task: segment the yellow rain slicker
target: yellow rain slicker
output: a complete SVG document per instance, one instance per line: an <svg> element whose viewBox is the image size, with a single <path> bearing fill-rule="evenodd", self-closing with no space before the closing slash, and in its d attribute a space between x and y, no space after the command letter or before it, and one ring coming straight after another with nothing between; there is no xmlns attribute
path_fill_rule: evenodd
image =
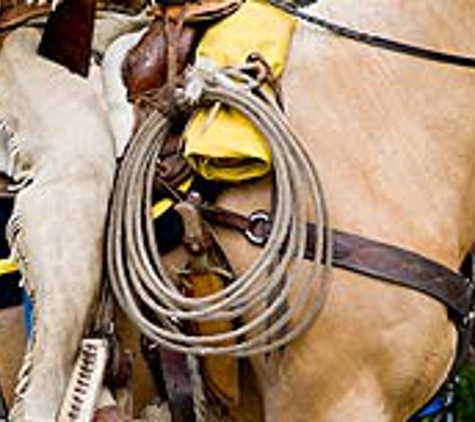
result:
<svg viewBox="0 0 475 422"><path fill-rule="evenodd" d="M6 258L8 259L0 259L0 276L7 274L13 273L17 271L18 271L18 267L16 263L10 258Z"/></svg>
<svg viewBox="0 0 475 422"><path fill-rule="evenodd" d="M189 125L185 133L185 157L199 174L208 179L235 182L262 176L270 170L271 158L268 143L252 123L236 110L222 106L218 108L204 109L198 112ZM244 65L248 56L252 53L259 53L267 61L276 77L281 74L285 63L295 25L294 19L266 2L255 0L247 0L238 11L208 30L198 47L197 56L209 59L219 66Z"/></svg>
<svg viewBox="0 0 475 422"><path fill-rule="evenodd" d="M173 203L174 202L170 199L163 199L159 201L152 207L152 218L155 219L161 216ZM192 179L191 178L187 180L183 183L183 184L179 186L179 191L183 192L187 192L190 187L192 183Z"/></svg>

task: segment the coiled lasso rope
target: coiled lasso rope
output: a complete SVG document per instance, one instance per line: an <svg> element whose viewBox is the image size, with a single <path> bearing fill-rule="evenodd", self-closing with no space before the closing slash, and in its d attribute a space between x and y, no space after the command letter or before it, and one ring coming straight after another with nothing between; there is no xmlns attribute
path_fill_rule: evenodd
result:
<svg viewBox="0 0 475 422"><path fill-rule="evenodd" d="M187 297L180 292L158 251L151 214L153 181L158 154L172 122L158 111L153 112L133 137L120 166L112 199L107 238L107 262L108 276L116 297L124 311L143 333L161 345L176 351L198 355L213 354L228 354L240 356L269 352L287 344L301 334L312 322L323 303L328 284L332 252L332 242L323 195L317 173L308 155L288 126L285 118L272 99L259 89L253 79L236 69L219 69L208 62L200 62L188 73L185 88L177 90L176 97L179 104L195 107L200 105L218 102L238 110L251 120L268 140L272 153L276 196L273 228L267 243L254 262L222 291L198 298ZM233 320L238 318L241 324L232 331L205 335L187 332L181 327L191 322ZM315 259L311 262L303 260L307 245L308 221L315 222Z"/></svg>

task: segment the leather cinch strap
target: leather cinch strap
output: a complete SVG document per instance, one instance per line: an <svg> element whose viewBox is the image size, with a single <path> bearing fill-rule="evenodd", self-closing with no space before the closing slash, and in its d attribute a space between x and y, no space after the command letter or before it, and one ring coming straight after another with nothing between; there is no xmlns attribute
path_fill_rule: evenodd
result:
<svg viewBox="0 0 475 422"><path fill-rule="evenodd" d="M445 305L459 335L456 355L447 379L447 383L453 379L466 355L470 342L471 333L474 327L475 283L467 279L460 274L419 254L398 247L345 232L332 229L333 248L332 253L332 266L344 269L415 290L430 296ZM200 209L204 217L209 220L227 227L239 230L253 243L259 246L263 246L269 237L272 227L272 222L266 212L259 211L247 217L232 211L213 206L201 205ZM312 224L308 224L305 258L314 259L315 230Z"/></svg>
<svg viewBox="0 0 475 422"><path fill-rule="evenodd" d="M440 301L448 308L449 314L459 328L469 322L470 315L474 302L474 284L461 275L442 265L432 261L416 253L388 244L338 230L333 230L333 265L337 267L413 289L428 295ZM239 230L247 236L253 243L263 245L266 241L272 228L272 223L270 219L249 217L216 207L201 206L200 208L205 218L225 226ZM313 246L315 242L313 225L309 224L305 258L313 259ZM254 215L265 216L265 213L258 212Z"/></svg>
<svg viewBox="0 0 475 422"><path fill-rule="evenodd" d="M335 266L414 289L429 295L445 304L454 318L463 320L468 316L472 307L473 297L473 285L459 274L418 254L387 244L365 238L352 234L334 230L333 234L334 246L333 261Z"/></svg>

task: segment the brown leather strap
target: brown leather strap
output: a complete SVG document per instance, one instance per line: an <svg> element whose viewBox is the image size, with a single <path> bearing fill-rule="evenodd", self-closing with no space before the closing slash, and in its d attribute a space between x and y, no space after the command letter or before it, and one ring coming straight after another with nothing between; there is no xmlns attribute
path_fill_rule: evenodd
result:
<svg viewBox="0 0 475 422"><path fill-rule="evenodd" d="M175 73L181 74L192 58L197 44L201 37L201 31L189 26L178 26L173 23L166 24L164 20L155 20L137 44L127 53L122 66L124 79L127 89L129 99L138 102L148 94L167 84L169 63L168 51L170 43L174 42L173 48L176 53ZM170 31L176 28L175 40L170 40L166 30Z"/></svg>
<svg viewBox="0 0 475 422"><path fill-rule="evenodd" d="M38 17L45 16L49 13L50 8L49 4L40 5L34 4L29 5L24 2L17 2L14 5L12 1L10 4L0 5L0 32L12 30L30 20Z"/></svg>
<svg viewBox="0 0 475 422"><path fill-rule="evenodd" d="M6 402L0 385L0 421L7 420L8 414L8 412Z"/></svg>
<svg viewBox="0 0 475 422"><path fill-rule="evenodd" d="M14 201L15 194L12 189L14 187L15 183L13 179L2 171L0 171L0 203L2 204L6 203L10 204Z"/></svg>
<svg viewBox="0 0 475 422"><path fill-rule="evenodd" d="M177 20L181 18L188 24L193 24L212 23L231 14L239 8L243 2L240 0L210 0L191 2L180 0L176 0L167 2L167 13L173 20ZM163 7L157 7L152 8L152 14L157 17L163 17ZM185 6L185 4L187 9L183 10Z"/></svg>
<svg viewBox="0 0 475 422"><path fill-rule="evenodd" d="M334 247L333 256L335 266L411 288L429 295L445 304L449 310L452 317L463 320L468 317L473 305L473 285L461 275L444 266L430 260L416 253L391 245L341 231L333 230Z"/></svg>
<svg viewBox="0 0 475 422"><path fill-rule="evenodd" d="M435 298L447 306L450 315L458 325L467 323L474 305L474 284L461 275L444 266L426 258L419 254L391 245L352 234L337 230L333 230L333 265L335 266L416 290ZM270 219L262 219L244 216L234 212L216 207L201 206L200 209L205 218L216 223L239 230L245 234L251 239L261 239L263 242L253 242L257 244L264 244L268 237L272 226ZM308 224L307 247L305 253L306 259L312 259L315 241L315 229L312 224ZM263 212L253 215L267 215Z"/></svg>
<svg viewBox="0 0 475 422"><path fill-rule="evenodd" d="M164 348L159 348L162 372L168 401L173 422L192 422L196 420L194 412L192 383L186 355L168 350Z"/></svg>
<svg viewBox="0 0 475 422"><path fill-rule="evenodd" d="M174 207L182 219L184 227L183 245L187 253L186 271L181 273L182 288L189 297L205 297L225 289L228 284L233 281L233 272L225 256L213 234L207 225L203 223L201 216L194 205L188 202L183 202ZM239 401L238 360L233 356L223 355L200 357L202 374L206 385L209 389L208 393L214 395L218 401L227 407L232 407L237 405ZM214 321L210 320L190 325L190 329L203 335L210 335L232 331L233 321L228 320ZM232 346L233 340L222 342L222 346Z"/></svg>
<svg viewBox="0 0 475 422"><path fill-rule="evenodd" d="M456 374L467 353L470 341L471 334L474 330L474 320L473 316L475 301L475 288L473 280L467 280L461 275L442 265L432 261L419 254L388 244L341 231L333 230L333 265L337 267L389 282L421 292L434 298L445 305L459 335L456 355L446 382L450 382ZM256 212L247 217L231 211L214 206L201 205L200 210L205 218L218 224L239 230L253 243L262 247L268 239L272 227L272 223L267 213L263 211ZM308 224L305 258L314 259L315 228L312 224Z"/></svg>
<svg viewBox="0 0 475 422"><path fill-rule="evenodd" d="M141 349L153 379L157 391L157 395L160 402L166 400L168 404L171 415L172 422L192 422L196 421L194 409L192 377L187 358L185 354L172 351L160 346L144 336L141 337Z"/></svg>
<svg viewBox="0 0 475 422"><path fill-rule="evenodd" d="M56 63L64 66L73 72L85 77L88 75L92 48L92 41L95 11L96 9L96 0L62 0L50 14L42 36L38 51L40 55Z"/></svg>

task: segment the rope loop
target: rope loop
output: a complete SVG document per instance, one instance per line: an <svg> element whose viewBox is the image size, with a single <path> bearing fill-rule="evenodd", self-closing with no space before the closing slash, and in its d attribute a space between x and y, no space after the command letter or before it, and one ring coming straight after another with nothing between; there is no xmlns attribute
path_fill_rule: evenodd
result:
<svg viewBox="0 0 475 422"><path fill-rule="evenodd" d="M259 87L260 82L248 75L245 70L250 69L255 66L250 65L239 67L234 67L220 68L215 62L210 59L202 57L198 57L194 65L187 70L185 74L185 87L177 90L177 98L189 106L196 107L199 103L205 91L207 86L220 86L226 89L251 91Z"/></svg>
<svg viewBox="0 0 475 422"><path fill-rule="evenodd" d="M324 197L318 175L310 157L291 130L285 117L276 104L243 69L235 68L220 69L211 62L200 60L187 74L185 86L176 91L177 103L196 108L202 104L219 103L235 108L252 121L268 141L272 152L276 199L273 215L274 224L266 245L248 268L221 291L199 298L186 297L177 287L173 277L160 256L151 215L153 182L157 157L171 127L170 117L157 112L152 113L133 137L119 169L112 198L107 236L107 266L108 276L117 300L129 317L145 335L162 346L180 352L198 355L219 354L242 356L271 352L289 343L302 334L314 320L324 301L328 285L332 252L331 234ZM230 331L205 335L187 332L184 328L191 322L240 320L240 325ZM314 223L315 231L314 261L306 261L308 220Z"/></svg>

